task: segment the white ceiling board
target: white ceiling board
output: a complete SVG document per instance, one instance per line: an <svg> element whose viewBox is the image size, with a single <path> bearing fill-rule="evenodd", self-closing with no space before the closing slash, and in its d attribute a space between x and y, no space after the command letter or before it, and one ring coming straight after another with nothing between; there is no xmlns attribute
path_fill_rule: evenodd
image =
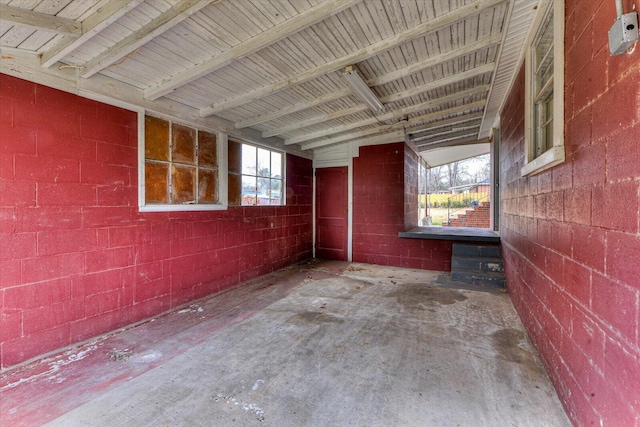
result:
<svg viewBox="0 0 640 427"><path fill-rule="evenodd" d="M435 167L470 158L490 153L490 143L482 143L480 144L475 144L438 148L422 152L420 154L427 163L429 167Z"/></svg>

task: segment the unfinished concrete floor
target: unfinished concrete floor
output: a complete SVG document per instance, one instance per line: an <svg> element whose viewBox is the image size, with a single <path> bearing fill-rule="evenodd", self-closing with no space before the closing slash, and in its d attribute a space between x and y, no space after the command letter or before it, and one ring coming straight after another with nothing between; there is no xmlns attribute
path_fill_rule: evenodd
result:
<svg viewBox="0 0 640 427"><path fill-rule="evenodd" d="M506 293L451 288L429 285L437 272L337 262L309 262L274 273L135 327L111 335L3 375L0 379L0 426L51 424L57 426L226 426L238 425L287 426L569 426L567 417Z"/></svg>

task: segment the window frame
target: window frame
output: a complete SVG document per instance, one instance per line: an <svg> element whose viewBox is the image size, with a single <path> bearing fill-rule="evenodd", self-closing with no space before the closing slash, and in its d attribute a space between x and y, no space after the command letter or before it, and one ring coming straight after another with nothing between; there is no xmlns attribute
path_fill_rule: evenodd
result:
<svg viewBox="0 0 640 427"><path fill-rule="evenodd" d="M281 157L280 178L268 177L261 177L256 169L256 174L252 175L245 173L242 163L243 156L241 154L241 162L239 175L241 184L240 191L240 204L232 206L247 207L273 207L286 206L286 154L288 153L270 147L244 141L233 137L233 142L239 144L241 152L242 154L245 146L255 148L256 152L256 163L258 160L258 150L261 149L270 152L269 167L271 170L271 157L273 153L279 154ZM245 176L251 177L268 179L270 182L275 179L281 181L280 198L280 204L268 204L266 205L257 203L258 200L256 192L256 204L242 204L242 183Z"/></svg>
<svg viewBox="0 0 640 427"><path fill-rule="evenodd" d="M559 164L565 161L564 134L564 22L564 0L542 0L538 7L538 12L526 43L525 56L525 163L521 170L521 176L532 176ZM536 92L534 86L535 84L533 66L534 43L537 41L544 24L548 19L550 13L554 13L550 24L553 30L553 89L550 93L553 97L552 105L553 111L553 127L552 146L540 154L536 156L537 139L536 135L538 131L535 119L536 109L533 97Z"/></svg>
<svg viewBox="0 0 640 427"><path fill-rule="evenodd" d="M228 209L227 170L228 159L227 158L227 145L228 135L225 133L193 125L189 123L161 115L153 114L143 111L138 111L138 208L140 212L167 212L190 211L215 211ZM145 147L145 116L157 118L173 123L195 129L197 134L198 131L204 131L216 135L216 153L218 161L217 169L218 173L218 204L146 204Z"/></svg>

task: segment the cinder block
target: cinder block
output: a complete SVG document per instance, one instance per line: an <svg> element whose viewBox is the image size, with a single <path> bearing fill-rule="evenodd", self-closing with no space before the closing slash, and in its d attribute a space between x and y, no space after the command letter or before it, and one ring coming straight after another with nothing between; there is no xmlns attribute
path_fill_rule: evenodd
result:
<svg viewBox="0 0 640 427"><path fill-rule="evenodd" d="M130 182L131 168L127 166L123 166L111 165L103 163L87 162L82 162L80 166L80 181L86 184L109 185L113 185L130 186Z"/></svg>
<svg viewBox="0 0 640 427"><path fill-rule="evenodd" d="M83 227L88 228L93 227L98 228L118 226L124 226L131 225L132 215L132 208L126 207L96 207L90 205L82 208L82 213Z"/></svg>
<svg viewBox="0 0 640 427"><path fill-rule="evenodd" d="M21 261L14 259L4 261L0 260L0 270L3 274L0 274L0 289L11 287L15 286L22 283L21 266Z"/></svg>
<svg viewBox="0 0 640 427"><path fill-rule="evenodd" d="M35 257L36 255L36 233L18 233L6 234L2 233L2 242L0 245L0 260L5 260L26 258Z"/></svg>
<svg viewBox="0 0 640 427"><path fill-rule="evenodd" d="M72 112L66 109L52 109L40 108L37 105L16 100L15 99L13 104L14 110L14 126L19 127L30 128L37 131L42 130L49 131L55 129L57 133L66 134L72 136L80 136L80 124L79 115Z"/></svg>
<svg viewBox="0 0 640 427"><path fill-rule="evenodd" d="M638 215L639 199L638 195L640 190L639 184L634 181L627 181L618 183L610 183L598 186L593 189L592 205L592 225L604 228L633 233L637 233L638 229Z"/></svg>
<svg viewBox="0 0 640 427"><path fill-rule="evenodd" d="M76 253L72 254L67 254L51 256L42 256L35 258L23 259L22 266L23 271L22 278L25 283L36 282L58 278L67 277L83 273L84 257L84 253Z"/></svg>
<svg viewBox="0 0 640 427"><path fill-rule="evenodd" d="M113 330L119 327L130 323L133 316L130 308L126 310L116 310L103 314L75 321L68 325L71 342L77 342L85 340Z"/></svg>
<svg viewBox="0 0 640 427"><path fill-rule="evenodd" d="M607 168L606 175L608 181L619 180L640 176L640 144L637 142L640 141L640 125L636 124L627 128L607 139L606 151L607 159Z"/></svg>
<svg viewBox="0 0 640 427"><path fill-rule="evenodd" d="M35 182L0 179L0 193L2 196L2 206L25 207L36 206L36 184Z"/></svg>
<svg viewBox="0 0 640 427"><path fill-rule="evenodd" d="M91 317L109 312L124 307L122 303L122 297L123 289L116 289L106 292L87 296L84 301L85 307L85 312L87 317Z"/></svg>
<svg viewBox="0 0 640 427"><path fill-rule="evenodd" d="M564 220L567 222L589 225L591 222L591 187L582 187L569 189L564 191Z"/></svg>
<svg viewBox="0 0 640 427"><path fill-rule="evenodd" d="M606 232L606 263L605 270L608 277L620 280L625 284L634 288L640 290L640 281L638 281L638 264L629 261L633 255L640 253L640 236L625 233L613 232Z"/></svg>
<svg viewBox="0 0 640 427"><path fill-rule="evenodd" d="M137 168L137 147L129 147L125 145L119 145L115 143L111 143L97 142L97 160L99 163L103 163L111 165L125 166L133 168ZM108 137L103 138L107 139Z"/></svg>
<svg viewBox="0 0 640 427"><path fill-rule="evenodd" d="M30 335L38 332L52 329L69 323L69 322L78 318L82 308L79 302L77 307L74 301L68 300L61 303L51 304L44 306L26 310L23 313L23 331L24 335Z"/></svg>
<svg viewBox="0 0 640 427"><path fill-rule="evenodd" d="M75 114L79 117L81 115L89 115L95 117L96 107L97 102L89 99L77 96L71 93L51 88L41 85L36 85L35 103L36 108L43 110L57 110Z"/></svg>
<svg viewBox="0 0 640 427"><path fill-rule="evenodd" d="M471 257L464 257L454 256L452 259L452 270L459 270L457 269L473 271L494 272L504 272L503 262L501 258Z"/></svg>
<svg viewBox="0 0 640 427"><path fill-rule="evenodd" d="M7 367L12 366L41 354L69 345L71 341L69 339L69 325L62 325L62 326L39 332L2 343L2 361L3 367Z"/></svg>
<svg viewBox="0 0 640 427"><path fill-rule="evenodd" d="M35 103L36 84L28 81L4 74L0 74L0 96L25 102L31 104Z"/></svg>
<svg viewBox="0 0 640 427"><path fill-rule="evenodd" d="M85 206L94 206L96 201L96 196L95 187L91 185L80 184L76 183L43 183L38 185L37 199L39 206L49 207L54 206L65 207L76 206L80 207Z"/></svg>
<svg viewBox="0 0 640 427"><path fill-rule="evenodd" d="M501 249L499 245L477 245L471 244L453 243L452 248L452 252L454 256L486 257L501 258Z"/></svg>
<svg viewBox="0 0 640 427"><path fill-rule="evenodd" d="M600 274L594 273L593 278L593 312L604 324L617 330L630 342L635 341L635 332L639 326L637 300L640 290L636 290L620 284Z"/></svg>
<svg viewBox="0 0 640 427"><path fill-rule="evenodd" d="M131 248L115 248L113 249L104 249L85 253L85 273L91 273L126 267L132 265Z"/></svg>
<svg viewBox="0 0 640 427"><path fill-rule="evenodd" d="M451 275L451 279L455 281L477 285L486 286L499 287L504 288L506 283L504 273L469 271L461 270L453 271L452 269Z"/></svg>
<svg viewBox="0 0 640 427"><path fill-rule="evenodd" d="M137 113L103 103L96 102L96 115L97 119L103 122L110 122L120 126L137 127Z"/></svg>
<svg viewBox="0 0 640 427"><path fill-rule="evenodd" d="M631 352L627 346L620 343L613 337L608 337L607 341L605 345L606 350L605 355L605 368L604 375L609 381L611 387L619 392L628 403L636 408L640 406L640 396L637 392L637 386L640 382L640 362L637 355Z"/></svg>
<svg viewBox="0 0 640 427"><path fill-rule="evenodd" d="M79 252L85 252L97 249L97 240L96 231L92 229L81 229L79 230L49 230L38 233L38 255L50 255Z"/></svg>
<svg viewBox="0 0 640 427"><path fill-rule="evenodd" d="M105 145L118 145L129 148L129 139L128 127L126 124L103 120L102 118L96 118L88 116L84 116L80 118L82 131L80 135L84 138L105 143L108 143Z"/></svg>
<svg viewBox="0 0 640 427"><path fill-rule="evenodd" d="M0 321L2 325L2 328L0 328L0 342L4 342L16 339L22 336L22 312L18 311L12 312L0 312Z"/></svg>
<svg viewBox="0 0 640 427"><path fill-rule="evenodd" d="M593 103L593 111L592 140L597 141L612 135L637 120L640 107L637 95L638 87L637 74L632 73L613 86ZM615 115L610 113L615 111Z"/></svg>

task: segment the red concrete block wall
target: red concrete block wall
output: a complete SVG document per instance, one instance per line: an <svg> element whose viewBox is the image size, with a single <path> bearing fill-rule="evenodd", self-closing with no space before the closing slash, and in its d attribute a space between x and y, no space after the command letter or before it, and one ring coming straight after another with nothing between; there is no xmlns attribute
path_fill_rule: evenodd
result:
<svg viewBox="0 0 640 427"><path fill-rule="evenodd" d="M636 45L634 53L611 57L608 52L607 32L616 15L615 2L566 0L565 69L565 163L530 178L519 177L524 157L524 72L520 73L502 114L501 181L501 234L509 292L544 362L572 422L577 425L631 426L640 424L640 238L640 51ZM640 1L624 1L627 11L640 9Z"/></svg>
<svg viewBox="0 0 640 427"><path fill-rule="evenodd" d="M438 240L404 239L398 237L398 233L417 226L418 197L417 192L417 157L403 142L383 145L360 147L359 157L353 158L353 261L394 266L445 271L451 271L451 242ZM405 224L405 212L411 221Z"/></svg>
<svg viewBox="0 0 640 427"><path fill-rule="evenodd" d="M0 367L6 368L47 352L81 341L149 317L185 303L310 257L312 241L312 162L287 154L287 207L231 207L226 211L179 213L139 213L137 207L137 125L135 113L0 74Z"/></svg>

